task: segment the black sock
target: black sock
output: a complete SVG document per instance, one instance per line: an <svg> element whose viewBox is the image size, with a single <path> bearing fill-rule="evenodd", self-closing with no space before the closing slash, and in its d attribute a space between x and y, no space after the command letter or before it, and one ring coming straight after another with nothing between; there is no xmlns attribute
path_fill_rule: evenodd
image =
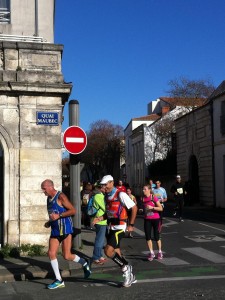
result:
<svg viewBox="0 0 225 300"><path fill-rule="evenodd" d="M117 254L116 252L115 254L112 258L112 260L122 268L124 265L128 265L128 263L124 257L119 256L118 252Z"/></svg>

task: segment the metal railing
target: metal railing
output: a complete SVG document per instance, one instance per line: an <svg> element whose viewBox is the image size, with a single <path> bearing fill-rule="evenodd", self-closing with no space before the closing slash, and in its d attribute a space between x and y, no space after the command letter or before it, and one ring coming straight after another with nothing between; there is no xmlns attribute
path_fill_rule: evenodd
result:
<svg viewBox="0 0 225 300"><path fill-rule="evenodd" d="M8 41L25 42L38 42L42 43L47 41L42 37L32 36L14 35L10 35L0 34L0 41Z"/></svg>
<svg viewBox="0 0 225 300"><path fill-rule="evenodd" d="M0 10L0 25L1 23L6 24L10 23L10 11L5 11L1 9Z"/></svg>

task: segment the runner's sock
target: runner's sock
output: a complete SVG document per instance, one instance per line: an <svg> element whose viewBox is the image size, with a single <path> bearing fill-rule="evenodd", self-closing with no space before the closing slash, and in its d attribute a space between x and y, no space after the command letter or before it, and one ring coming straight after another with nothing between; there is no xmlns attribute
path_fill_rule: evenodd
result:
<svg viewBox="0 0 225 300"><path fill-rule="evenodd" d="M56 278L57 280L62 281L62 280L59 269L58 260L56 259L52 260L50 262Z"/></svg>
<svg viewBox="0 0 225 300"><path fill-rule="evenodd" d="M83 266L86 262L86 260L82 258L77 255L75 255L75 257L73 261L79 263Z"/></svg>
<svg viewBox="0 0 225 300"><path fill-rule="evenodd" d="M119 255L120 254L116 253L115 254L112 258L113 261L121 267L125 266L123 265L128 265L128 263L124 257L119 256Z"/></svg>

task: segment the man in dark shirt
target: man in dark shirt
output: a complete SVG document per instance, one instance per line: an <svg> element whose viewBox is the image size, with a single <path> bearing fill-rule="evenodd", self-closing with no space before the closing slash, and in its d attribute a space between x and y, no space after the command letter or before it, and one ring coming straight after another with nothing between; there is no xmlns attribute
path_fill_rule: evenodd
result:
<svg viewBox="0 0 225 300"><path fill-rule="evenodd" d="M174 195L174 198L176 202L176 206L173 215L176 216L177 214L177 210L179 214L179 218L180 222L183 222L183 215L184 199L184 195L186 195L186 191L185 190L184 185L185 184L181 183L181 177L182 176L178 175L176 177L176 182L172 185L171 190L171 191Z"/></svg>

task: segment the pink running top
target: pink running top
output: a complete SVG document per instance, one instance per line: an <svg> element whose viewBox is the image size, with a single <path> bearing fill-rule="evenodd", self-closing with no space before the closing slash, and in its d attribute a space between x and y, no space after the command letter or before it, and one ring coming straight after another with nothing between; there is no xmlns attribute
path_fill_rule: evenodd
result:
<svg viewBox="0 0 225 300"><path fill-rule="evenodd" d="M156 203L157 202L159 201L157 197L151 194L149 197L144 196L143 198L144 214L144 218L147 219L159 219L160 217L159 213L157 212L159 211L156 211L150 210L146 208L148 204L149 205L155 207L157 206Z"/></svg>

